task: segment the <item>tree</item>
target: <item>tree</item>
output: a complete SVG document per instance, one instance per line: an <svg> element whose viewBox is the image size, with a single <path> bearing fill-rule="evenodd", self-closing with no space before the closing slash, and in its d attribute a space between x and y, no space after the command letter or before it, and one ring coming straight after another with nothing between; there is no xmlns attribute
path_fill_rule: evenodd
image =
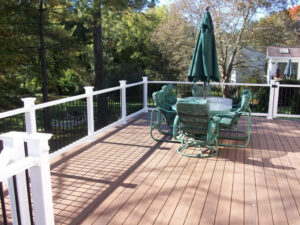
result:
<svg viewBox="0 0 300 225"><path fill-rule="evenodd" d="M152 36L151 41L158 49L161 56L160 60L157 61L162 77L156 77L156 79L163 79L176 80L185 79L193 53L194 43L196 34L196 30L184 17L180 12L179 13L173 5L168 12L165 7L165 17L156 29Z"/></svg>
<svg viewBox="0 0 300 225"><path fill-rule="evenodd" d="M156 0L150 0L152 1L144 0L121 0L123 1L115 0L92 0L94 1L86 0L76 0L78 11L82 18L85 18L87 23L92 27L93 35L94 64L95 76L95 86L96 90L104 88L105 75L104 66L103 50L103 46L102 15L103 11L116 11L121 13L123 10L129 8L134 11L139 11L147 7L152 7L156 4Z"/></svg>
<svg viewBox="0 0 300 225"><path fill-rule="evenodd" d="M284 0L250 0L246 1L218 0L184 0L176 2L177 8L188 18L191 23L199 24L200 18L207 6L210 6L210 10L212 14L215 25L215 33L221 77L224 82L230 82L230 76L234 67L241 65L243 61L238 60L237 56L239 52L247 43L245 40L246 34L251 27L252 22L254 21L258 12L266 11L265 12L282 10L286 8L289 2ZM292 5L294 1L290 1ZM225 89L225 95L227 94Z"/></svg>
<svg viewBox="0 0 300 225"><path fill-rule="evenodd" d="M256 48L265 53L268 46L297 46L297 34L295 34L292 28L293 22L288 11L284 10L280 12L273 13L266 17L262 18L258 21L252 24L251 27L245 36L245 40Z"/></svg>

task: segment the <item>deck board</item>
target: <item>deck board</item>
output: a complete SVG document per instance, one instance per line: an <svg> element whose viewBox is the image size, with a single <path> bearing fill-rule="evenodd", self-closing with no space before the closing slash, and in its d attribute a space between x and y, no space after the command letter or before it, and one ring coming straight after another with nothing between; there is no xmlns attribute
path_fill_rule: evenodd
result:
<svg viewBox="0 0 300 225"><path fill-rule="evenodd" d="M253 118L251 142L246 148L219 147L219 152L217 156L206 159L190 158L179 155L176 151L180 144L153 141L149 134L149 114L146 113L138 117L134 118L127 124L116 127L99 136L95 142L83 144L53 161L51 165L51 172L55 219L55 224L63 225L72 224L110 224L114 225L153 224L211 224L220 225L235 224L256 225L279 224L300 224L300 120L294 120ZM229 140L221 140L222 143L229 143Z"/></svg>

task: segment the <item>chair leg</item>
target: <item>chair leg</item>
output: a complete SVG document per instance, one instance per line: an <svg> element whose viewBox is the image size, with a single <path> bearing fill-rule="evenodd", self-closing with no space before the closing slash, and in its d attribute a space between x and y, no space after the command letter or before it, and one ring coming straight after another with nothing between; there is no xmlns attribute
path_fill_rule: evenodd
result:
<svg viewBox="0 0 300 225"><path fill-rule="evenodd" d="M180 154L184 156L196 158L205 158L212 157L216 155L218 151L217 150L215 147L207 144L203 144L203 147L199 142L195 141L193 142L186 141L182 141L181 143L181 147L178 148L177 151ZM186 150L190 147L195 147L195 146L199 148L198 154L193 154L185 153ZM204 156L202 148L204 147L211 151L210 154L205 155Z"/></svg>
<svg viewBox="0 0 300 225"><path fill-rule="evenodd" d="M162 116L160 112L154 109L151 113L150 124L150 135L153 140L160 142L165 142L178 143L181 141L176 140L162 139L156 138L153 133L154 130L157 130L160 134L164 135L168 135L169 136L174 134L171 132L167 132L163 131L161 127L163 122L164 122ZM157 112L157 119L155 122L154 117L154 112Z"/></svg>
<svg viewBox="0 0 300 225"><path fill-rule="evenodd" d="M245 133L246 135L247 136L240 137L222 136L217 137L221 139L239 140L245 140L244 144L239 145L229 144L219 144L219 146L231 147L242 148L246 147L249 144L251 135L251 124L252 120L250 112L248 115L247 113L247 120L248 122L247 127L247 131L238 131L240 130L234 131L228 131L231 132Z"/></svg>

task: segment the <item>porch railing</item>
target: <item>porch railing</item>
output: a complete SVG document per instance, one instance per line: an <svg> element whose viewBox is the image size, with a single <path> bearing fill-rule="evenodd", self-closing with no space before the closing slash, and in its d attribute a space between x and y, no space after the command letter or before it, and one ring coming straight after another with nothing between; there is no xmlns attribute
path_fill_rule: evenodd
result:
<svg viewBox="0 0 300 225"><path fill-rule="evenodd" d="M0 139L3 141L3 149L0 155L0 186L2 219L0 217L0 223L5 225L9 223L8 214L8 209L12 217L13 224L37 224L54 225L54 219L53 208L50 173L49 150L48 141L52 135L50 134L28 134L24 132L10 132L0 135ZM4 197L3 182L8 184L8 189L9 197ZM10 201L10 207L6 207L9 205Z"/></svg>
<svg viewBox="0 0 300 225"><path fill-rule="evenodd" d="M52 133L53 137L49 142L51 154L52 157L65 151L73 146L86 140L93 140L95 135L102 131L119 124L125 124L129 118L133 117L140 113L145 112L154 107L152 97L152 93L161 89L164 84L174 84L175 93L178 98L192 95L191 90L194 83L189 82L169 81L148 81L147 77L143 77L143 81L131 84L126 84L126 81L120 81L120 86L97 91L93 91L93 87L85 87L85 94L79 95L36 105L34 104L35 98L25 98L23 108L1 113L0 114L0 133L11 131L25 131L28 133L43 132ZM265 84L235 83L211 83L213 96L223 96L223 89L227 88L228 97L232 98L234 103L238 103L244 89L250 89L254 95L251 104L251 108L254 116L264 116L270 119L277 117L291 117L300 118L300 105L297 100L300 99L300 86L294 85L281 85L278 83ZM43 118L49 117L48 121Z"/></svg>
<svg viewBox="0 0 300 225"><path fill-rule="evenodd" d="M49 141L50 150L52 153L50 157L55 157L59 155L78 144L84 141L93 141L98 133L120 124L126 124L128 119L155 107L152 98L152 93L161 89L164 84L174 84L174 88L177 98L187 97L192 95L191 91L194 84L190 82L160 81L148 81L147 77L143 77L143 81L131 84L126 84L126 81L120 81L120 86L97 91L93 91L93 87L85 87L85 94L75 96L36 105L35 98L27 98L23 99L24 104L23 108L0 113L0 133L12 131L21 131L22 141L27 140L27 144L33 149L37 149L42 146L38 142L23 137L41 137L39 133L43 132L52 133L52 137ZM278 117L291 117L300 118L300 104L298 104L300 97L300 86L296 85L282 85L274 82L270 84L261 84L211 83L213 96L222 96L225 88L229 98L232 98L234 103L238 102L244 89L250 89L253 94L253 98L251 103L251 107L254 116L264 116L270 119ZM4 169L0 168L0 181L12 180L8 182L10 189L13 186L16 178L10 178L12 176L18 176L19 172L29 168L36 168L42 165L41 160L29 154L29 157L22 158L19 162ZM5 154L14 148L8 148L5 142L3 148L0 140L0 165L8 165L2 162L5 158ZM24 177L22 174L21 183L22 188L24 185ZM49 163L49 155L43 159ZM8 133L11 137L18 133ZM17 211L17 206L12 206L13 210ZM23 213L27 219L28 221L28 213ZM24 203L27 208L32 204ZM13 218L14 221L21 220L18 218ZM2 210L4 205L1 197ZM0 190L3 192L1 181ZM48 140L51 137L46 135ZM25 148L19 144L20 148ZM19 215L23 214L20 210Z"/></svg>

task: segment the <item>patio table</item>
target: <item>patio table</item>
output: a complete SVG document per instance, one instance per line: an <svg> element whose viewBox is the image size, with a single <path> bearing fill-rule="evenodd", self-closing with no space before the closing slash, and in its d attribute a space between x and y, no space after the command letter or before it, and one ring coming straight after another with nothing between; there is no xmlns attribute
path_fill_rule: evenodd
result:
<svg viewBox="0 0 300 225"><path fill-rule="evenodd" d="M209 105L209 110L211 115L213 115L225 113L230 112L232 108L232 99L228 98L218 97L212 96L210 97L206 97L206 99ZM187 98L183 98L184 100L191 101L200 101L205 99L202 97L185 97ZM175 103L172 107L172 109L176 111L176 105Z"/></svg>

